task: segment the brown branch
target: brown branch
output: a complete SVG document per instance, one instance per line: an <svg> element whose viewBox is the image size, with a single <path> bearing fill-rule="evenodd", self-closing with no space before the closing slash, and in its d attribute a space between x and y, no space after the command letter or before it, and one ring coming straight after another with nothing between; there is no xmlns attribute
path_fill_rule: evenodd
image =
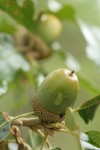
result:
<svg viewBox="0 0 100 150"><path fill-rule="evenodd" d="M38 59L43 59L47 57L51 54L52 50L39 36L31 33L24 28L20 27L18 28L18 32L16 32L15 37L14 35L16 43L19 47L20 51L28 58L29 58L29 60L33 58Z"/></svg>
<svg viewBox="0 0 100 150"><path fill-rule="evenodd" d="M23 126L25 126L32 127L30 126L34 127L42 124L39 118L38 117L36 118L21 118L17 119L12 122L12 125Z"/></svg>

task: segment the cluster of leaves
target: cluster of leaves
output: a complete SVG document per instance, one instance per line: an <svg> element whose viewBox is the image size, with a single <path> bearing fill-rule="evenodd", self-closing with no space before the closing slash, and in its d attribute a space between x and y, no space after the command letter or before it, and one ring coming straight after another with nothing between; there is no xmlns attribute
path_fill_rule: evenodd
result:
<svg viewBox="0 0 100 150"><path fill-rule="evenodd" d="M17 75L18 71L24 72L26 74L25 79L36 87L39 83L42 77L43 77L50 72L55 69L62 67L68 67L75 70L78 74L79 80L81 87L91 95L95 95L99 94L99 89L98 91L100 80L99 82L99 77L100 55L99 45L100 37L98 33L100 32L99 25L100 27L100 19L99 21L100 14L98 6L98 0L90 0L87 2L80 2L71 0L63 4L62 2L52 1L48 0L46 3L47 7L40 12L37 13L38 10L36 4L40 3L42 2L37 2L30 0L25 0L21 1L15 0L0 0L0 61L0 96L5 94L10 87L11 83L19 78ZM30 59L26 59L25 55L20 50L19 45L16 44L15 40L15 36L20 27L29 33L31 32L33 39L35 40L34 34L38 34L36 31L38 17L42 13L50 13L58 17L62 22L66 22L71 24L71 27L73 27L72 25L78 26L79 33L82 34L86 42L85 48L84 52L79 52L80 50L77 51L78 54L71 53L68 49L66 51L66 44L62 46L58 43L64 43L60 38L53 42L49 44L50 49L52 49L52 54L45 59L39 60L34 59L34 57ZM84 103L82 106L72 111L69 107L66 111L65 122L65 126L68 130L70 132L75 135L81 148L81 145L85 150L89 150L91 149L96 150L100 150L100 132L96 131L89 131L85 133L80 133L80 130L74 118L73 111L78 112L80 116L85 122L87 125L94 117L95 112L100 102L100 94ZM8 136L10 131L11 125L11 119L6 113L0 112L0 141L4 141ZM31 139L33 138L36 142L37 145L32 144L33 142L30 143L35 150L41 143L41 139L39 140L40 137L36 135L32 132L30 135ZM42 44L43 54L44 52L45 46ZM60 150L60 148L55 148L51 150ZM88 13L88 9L92 14L90 19L90 13ZM47 49L49 43L45 43ZM66 37L60 37L66 40ZM40 41L34 43L40 44ZM72 41L74 41L76 37L73 38ZM86 7L89 6L90 10ZM86 17L84 16L86 12ZM96 19L95 15L97 17L97 21ZM88 66L88 69L85 67ZM56 7L52 8L56 5ZM77 58L81 57L81 59ZM40 50L39 52L41 54ZM23 79L23 73L22 76Z"/></svg>

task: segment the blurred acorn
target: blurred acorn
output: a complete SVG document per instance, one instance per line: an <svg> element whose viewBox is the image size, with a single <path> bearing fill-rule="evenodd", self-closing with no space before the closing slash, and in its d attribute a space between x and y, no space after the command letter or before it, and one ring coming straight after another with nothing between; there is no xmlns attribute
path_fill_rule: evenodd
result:
<svg viewBox="0 0 100 150"><path fill-rule="evenodd" d="M54 41L60 34L62 30L62 23L61 22L55 15L51 14L42 14L39 19L38 21L37 30L39 34L43 39L44 40L49 43Z"/></svg>

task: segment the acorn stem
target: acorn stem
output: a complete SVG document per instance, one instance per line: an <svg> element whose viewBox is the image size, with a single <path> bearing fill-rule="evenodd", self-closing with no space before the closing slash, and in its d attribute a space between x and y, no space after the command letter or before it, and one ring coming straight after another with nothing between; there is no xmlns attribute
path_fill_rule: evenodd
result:
<svg viewBox="0 0 100 150"><path fill-rule="evenodd" d="M69 74L69 76L72 76L74 72L74 70L72 70Z"/></svg>

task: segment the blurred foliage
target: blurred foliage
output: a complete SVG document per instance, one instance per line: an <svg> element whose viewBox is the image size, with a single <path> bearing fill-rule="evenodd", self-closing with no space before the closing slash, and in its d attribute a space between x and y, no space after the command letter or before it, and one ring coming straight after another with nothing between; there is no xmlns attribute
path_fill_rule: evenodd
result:
<svg viewBox="0 0 100 150"><path fill-rule="evenodd" d="M13 79L16 71L20 69L22 69L24 71L29 71L30 69L30 65L28 63L18 51L16 44L15 44L12 36L5 34L0 34L0 72L1 76L0 77L0 81L6 80L7 82L11 82Z"/></svg>
<svg viewBox="0 0 100 150"><path fill-rule="evenodd" d="M31 110L31 105L30 107L31 100L30 100L40 83L48 73L58 68L65 67L75 71L78 76L80 84L80 91L76 105L77 106L81 105L87 98L91 99L91 96L95 96L100 93L100 30L100 0L46 0L42 1L30 0L22 0L24 1L16 0L0 0L0 109L3 110L4 109L10 113L19 113L24 111ZM46 45L51 48L51 53L45 58L40 59L36 59L33 54L37 50L34 44L26 51L22 52L20 45L16 41L16 34L20 40L21 33L19 30L19 26L26 31L34 36L39 36L36 29L40 15L43 13L48 13L48 12L54 15L59 18L63 26L62 32L56 40L49 44L45 42ZM26 41L22 41L24 47L28 45L29 39L23 29L23 35L25 40ZM82 113L84 121L88 122L94 114L92 111L91 117L87 118L86 114ZM98 117L94 124L95 128L100 125L98 125ZM86 127L82 121L83 128L87 128ZM40 44L36 39L35 43ZM96 115L99 117L99 113ZM74 149L71 146L70 149ZM59 149L58 147L54 150ZM97 100L100 102L100 99Z"/></svg>
<svg viewBox="0 0 100 150"><path fill-rule="evenodd" d="M16 24L14 20L8 15L0 10L0 32L2 32L7 33L5 32L12 34L15 32L16 32L16 27L15 29Z"/></svg>
<svg viewBox="0 0 100 150"><path fill-rule="evenodd" d="M5 1L1 0L0 3L0 8L6 12L10 15L17 21L25 26L31 30L33 30L34 22L33 24L32 18L34 14L34 3L30 0L26 1L28 0L23 1L23 4L21 4L22 6L19 5L17 1L9 0L11 1L7 0Z"/></svg>

